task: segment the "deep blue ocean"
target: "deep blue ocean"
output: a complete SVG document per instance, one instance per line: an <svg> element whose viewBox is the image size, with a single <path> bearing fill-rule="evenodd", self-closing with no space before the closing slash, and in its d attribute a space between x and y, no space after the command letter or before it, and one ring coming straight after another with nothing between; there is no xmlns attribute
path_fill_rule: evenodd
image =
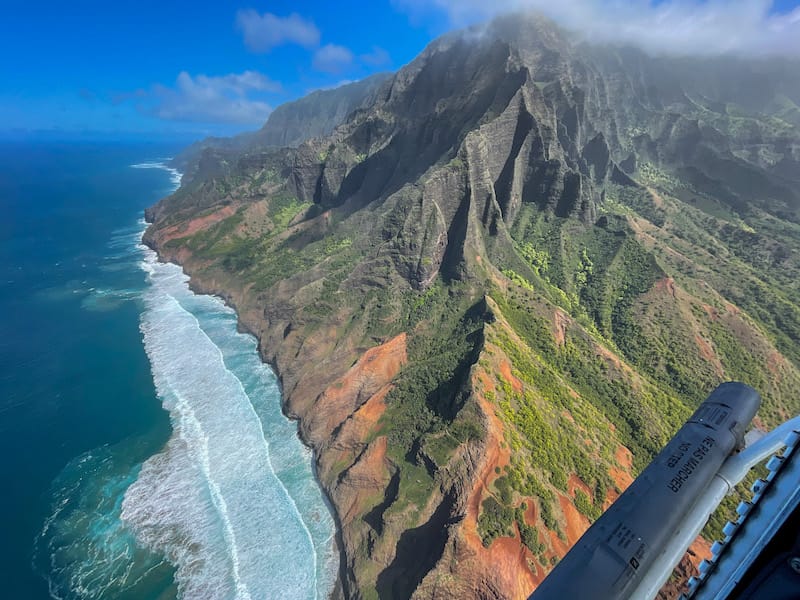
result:
<svg viewBox="0 0 800 600"><path fill-rule="evenodd" d="M296 438L296 426L281 415L279 387L272 372L258 360L254 338L236 332L235 314L215 298L192 294L179 267L158 263L153 253L140 245L143 209L174 189L178 177L163 162L180 148L164 144L0 143L0 436L0 569L4 597L36 600L50 598L325 598L334 582L338 558L331 515L313 478L311 455Z"/></svg>

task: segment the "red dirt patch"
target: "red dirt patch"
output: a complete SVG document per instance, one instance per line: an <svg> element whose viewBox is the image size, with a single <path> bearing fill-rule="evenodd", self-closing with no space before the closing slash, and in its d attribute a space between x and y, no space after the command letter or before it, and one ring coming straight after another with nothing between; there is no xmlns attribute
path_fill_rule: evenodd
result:
<svg viewBox="0 0 800 600"><path fill-rule="evenodd" d="M387 445L387 437L379 436L370 444L359 458L357 462L344 473L341 481L337 486L336 493L338 512L341 516L341 523L346 524L363 514L371 504L375 494L384 490L389 480L389 471L386 457Z"/></svg>
<svg viewBox="0 0 800 600"><path fill-rule="evenodd" d="M522 392L523 388L522 382L513 375L511 369L511 365L509 361L504 359L500 361L499 368L501 376L509 383L510 383L515 392L520 393Z"/></svg>
<svg viewBox="0 0 800 600"><path fill-rule="evenodd" d="M634 480L632 476L627 472L621 469L611 467L609 470L609 474L619 489L624 491Z"/></svg>
<svg viewBox="0 0 800 600"><path fill-rule="evenodd" d="M609 363L613 364L616 369L621 370L623 367L622 363L619 357L615 354L603 346L599 344L595 344L595 350L598 355L608 361Z"/></svg>
<svg viewBox="0 0 800 600"><path fill-rule="evenodd" d="M717 309L707 304L702 304L702 307L711 321L713 322L717 321L720 317L719 313Z"/></svg>
<svg viewBox="0 0 800 600"><path fill-rule="evenodd" d="M632 466L632 454L630 450L626 447L622 445L619 445L615 452L615 459L619 465L627 470L631 470Z"/></svg>
<svg viewBox="0 0 800 600"><path fill-rule="evenodd" d="M482 369L478 369L476 372L476 376L486 391L495 392L496 388L495 383L492 377Z"/></svg>
<svg viewBox="0 0 800 600"><path fill-rule="evenodd" d="M394 386L391 384L386 384L363 404L345 421L330 444L327 452L320 456L319 473L322 477L329 477L332 465L338 465L337 471L344 465L351 465L358 459L359 455L364 449L367 439L378 431L378 421L386 410L385 397Z"/></svg>
<svg viewBox="0 0 800 600"><path fill-rule="evenodd" d="M534 558L528 549L519 542L519 532L515 523L516 538L501 537L495 539L487 551L497 563L501 563L499 568L506 572L506 578L509 574L513 578L528 579L528 586L522 586L522 598L526 598L529 592L544 579L544 574L535 569L532 573L529 566L529 558ZM528 574L523 578L523 574Z"/></svg>
<svg viewBox="0 0 800 600"><path fill-rule="evenodd" d="M663 292L668 293L671 297L676 298L676 289L674 279L671 277L665 277L654 284L654 290Z"/></svg>
<svg viewBox="0 0 800 600"><path fill-rule="evenodd" d="M619 489L624 491L634 480L632 476L627 472L621 469L611 467L609 470L609 474L616 485Z"/></svg>
<svg viewBox="0 0 800 600"><path fill-rule="evenodd" d="M699 535L690 546L687 553L693 565L698 568L700 563L704 560L710 560L712 556L711 547L711 543L707 540L700 536Z"/></svg>
<svg viewBox="0 0 800 600"><path fill-rule="evenodd" d="M606 497L603 504L603 511L607 510L619 497L620 494L614 489L611 488L607 490Z"/></svg>
<svg viewBox="0 0 800 600"><path fill-rule="evenodd" d="M468 572L485 573L493 582L493 588L501 589L505 597L524 600L545 576L536 567L531 571L530 564L534 558L526 547L521 544L519 533L514 538L504 537L495 539L489 548L485 548L477 531L477 519L482 501L487 494L489 485L496 477L495 468L501 469L509 463L510 450L501 446L503 438L503 427L492 406L481 394L476 393L476 398L488 421L485 457L480 474L468 498L465 517L461 529L463 546L458 550L460 567Z"/></svg>
<svg viewBox="0 0 800 600"><path fill-rule="evenodd" d="M688 591L687 583L690 578L698 575L698 566L702 560L711 556L710 549L710 544L702 538L698 537L689 548L673 571L672 575L659 592L657 596L658 600L677 600L682 597Z"/></svg>
<svg viewBox="0 0 800 600"><path fill-rule="evenodd" d="M772 351L766 360L766 365L771 374L779 381L782 375L781 371L786 367L786 359L777 351Z"/></svg>
<svg viewBox="0 0 800 600"><path fill-rule="evenodd" d="M354 414L354 418L365 423L365 425L370 426L375 425L386 410L385 397L393 387L390 383L381 388L378 392L369 398Z"/></svg>
<svg viewBox="0 0 800 600"><path fill-rule="evenodd" d="M701 357L713 365L718 376L722 377L724 374L724 369L719 359L708 341L703 338L700 334L695 333L694 338L696 344L700 352Z"/></svg>
<svg viewBox="0 0 800 600"><path fill-rule="evenodd" d="M604 359L609 366L613 366L617 371L628 376L635 390L641 385L637 375L628 364L623 362L619 356L604 346L595 342L594 345L594 349L596 353L600 358ZM608 426L614 431L613 423Z"/></svg>
<svg viewBox="0 0 800 600"><path fill-rule="evenodd" d="M559 493L558 498L559 505L565 518L565 534L567 538L567 549L576 543L577 541L589 527L590 523L587 517L580 513L574 505L571 499ZM559 552L562 556L564 554Z"/></svg>
<svg viewBox="0 0 800 600"><path fill-rule="evenodd" d="M571 320L566 313L558 309L554 311L553 322L553 334L557 345L562 346L565 344L567 328L571 323Z"/></svg>
<svg viewBox="0 0 800 600"><path fill-rule="evenodd" d="M406 334L402 333L381 345L368 349L349 370L326 389L318 398L307 422L308 430L313 432L315 438L329 439L332 432L374 395L378 393L397 376L403 364L407 361L406 346Z"/></svg>
<svg viewBox="0 0 800 600"><path fill-rule="evenodd" d="M589 498L593 498L593 493L587 484L585 484L576 474L571 474L568 479L568 483L567 488L570 495L574 498L576 494L576 489L581 489Z"/></svg>
<svg viewBox="0 0 800 600"><path fill-rule="evenodd" d="M508 447L503 448L501 444L503 437L503 424L496 415L493 407L482 394L476 393L477 402L488 419L487 435L484 466L475 484L468 500L466 514L464 521L464 532L471 545L477 547L483 547L480 537L477 532L477 520L480 510L480 504L491 482L497 477L495 469L499 468L502 472L503 467L509 463L510 453Z"/></svg>
<svg viewBox="0 0 800 600"><path fill-rule="evenodd" d="M533 498L526 498L525 503L526 501L527 508L524 514L524 519L526 524L533 527L536 523L537 515L537 511L536 504Z"/></svg>
<svg viewBox="0 0 800 600"><path fill-rule="evenodd" d="M727 302L726 303L726 311L731 314L734 315L739 315L741 311L740 310L737 306L731 303Z"/></svg>
<svg viewBox="0 0 800 600"><path fill-rule="evenodd" d="M632 483L634 479L631 473L632 469L632 455L629 449L620 444L615 452L615 458L620 468L614 467L609 468L609 473L618 488L623 491Z"/></svg>
<svg viewBox="0 0 800 600"><path fill-rule="evenodd" d="M496 471L499 467L502 473L503 467L509 463L510 451L501 447L497 438L493 436L487 445L486 458L486 465L476 483L470 496L467 508L467 515L465 521L465 531L470 534L474 534L474 541L483 546L477 531L477 520L480 510L480 505L483 499L489 492L488 487L497 476Z"/></svg>
<svg viewBox="0 0 800 600"><path fill-rule="evenodd" d="M590 526L588 518L579 512L575 507L571 498L562 494L557 494L558 503L565 520L565 524L564 533L567 541L560 539L555 531L550 530L546 530L546 533L549 538L550 546L553 549L554 555L560 558L564 556Z"/></svg>
<svg viewBox="0 0 800 600"><path fill-rule="evenodd" d="M231 216L236 212L236 208L232 205L228 205L205 216L196 218L189 221L168 227L159 232L159 239L162 244L174 239L190 236L208 227Z"/></svg>

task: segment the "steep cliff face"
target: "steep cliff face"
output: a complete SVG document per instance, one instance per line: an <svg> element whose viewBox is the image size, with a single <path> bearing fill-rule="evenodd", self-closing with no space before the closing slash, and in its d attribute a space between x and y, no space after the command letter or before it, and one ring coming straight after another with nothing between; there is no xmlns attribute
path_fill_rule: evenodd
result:
<svg viewBox="0 0 800 600"><path fill-rule="evenodd" d="M270 115L263 127L252 136L252 147L297 147L308 139L328 135L356 109L370 105L376 92L389 77L390 73L379 73L359 81L347 84L328 90L318 90L298 100L277 107Z"/></svg>
<svg viewBox="0 0 800 600"><path fill-rule="evenodd" d="M172 160L173 165L184 174L184 185L189 185L192 180L202 180L229 174L237 156L243 153L268 148L279 148L296 147L308 139L328 135L355 110L372 102L374 94L389 77L390 73L378 73L359 81L339 86L335 88L315 91L304 97L278 106L269 116L265 124L258 131L245 133L229 138L209 137L190 145Z"/></svg>
<svg viewBox="0 0 800 600"><path fill-rule="evenodd" d="M800 141L792 116L798 85L766 75L760 93L740 97L737 84L758 76L758 65L737 69L701 62L702 79L682 61L649 58L637 51L582 45L543 20L519 16L441 38L385 83L328 136L307 140L295 149L251 151L231 157L224 168L188 185L147 212L152 224L144 238L166 259L182 263L199 289L219 294L236 306L243 326L257 335L262 356L275 366L283 385L286 412L299 418L300 433L315 450L320 481L335 505L342 534L342 593L351 598L524 598L716 383L733 377L755 385L767 399L761 419L768 424L798 410L800 339L798 152Z"/></svg>

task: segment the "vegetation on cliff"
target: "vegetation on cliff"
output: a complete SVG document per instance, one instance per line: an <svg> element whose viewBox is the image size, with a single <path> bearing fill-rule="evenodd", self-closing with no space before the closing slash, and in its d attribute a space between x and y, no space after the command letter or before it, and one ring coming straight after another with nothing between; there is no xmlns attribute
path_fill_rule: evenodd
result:
<svg viewBox="0 0 800 600"><path fill-rule="evenodd" d="M316 451L320 480L336 506L342 528L344 593L351 597L521 596L545 574L586 526L650 459L717 382L737 378L759 389L765 400L760 420L769 426L798 411L800 377L800 139L796 123L781 118L786 100L800 104L800 82L779 82L750 62L735 70L712 60L698 62L704 80L679 60L649 58L635 50L587 47L539 19L500 19L479 36L448 34L385 83L328 136L308 140L295 149L253 151L226 157L224 168L211 165L148 213L153 222L145 237L165 258L181 261L197 285L230 298L282 378L288 413L299 417L302 436ZM757 75L769 85L737 95ZM402 367L396 357L398 340L404 345Z"/></svg>

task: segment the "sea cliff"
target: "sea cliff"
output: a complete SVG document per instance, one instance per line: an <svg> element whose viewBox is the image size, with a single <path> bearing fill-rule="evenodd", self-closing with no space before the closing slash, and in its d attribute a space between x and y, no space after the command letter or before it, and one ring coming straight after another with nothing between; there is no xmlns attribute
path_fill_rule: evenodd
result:
<svg viewBox="0 0 800 600"><path fill-rule="evenodd" d="M229 152L207 148L183 188L149 210L145 240L163 259L182 264L196 290L219 295L237 310L241 326L259 339L259 352L280 377L285 413L298 420L300 437L314 450L318 479L337 512L342 554L339 595L349 598L524 598L720 380L741 379L757 387L766 399L760 418L768 425L796 411L800 386L800 298L797 291L800 169L797 124L775 102L778 97L800 102L800 83L763 72L764 64L706 59L692 63L648 56L630 48L590 47L538 17L499 19L482 29L445 35L376 89L334 129L291 148ZM692 570L690 556L681 565L684 574Z"/></svg>

